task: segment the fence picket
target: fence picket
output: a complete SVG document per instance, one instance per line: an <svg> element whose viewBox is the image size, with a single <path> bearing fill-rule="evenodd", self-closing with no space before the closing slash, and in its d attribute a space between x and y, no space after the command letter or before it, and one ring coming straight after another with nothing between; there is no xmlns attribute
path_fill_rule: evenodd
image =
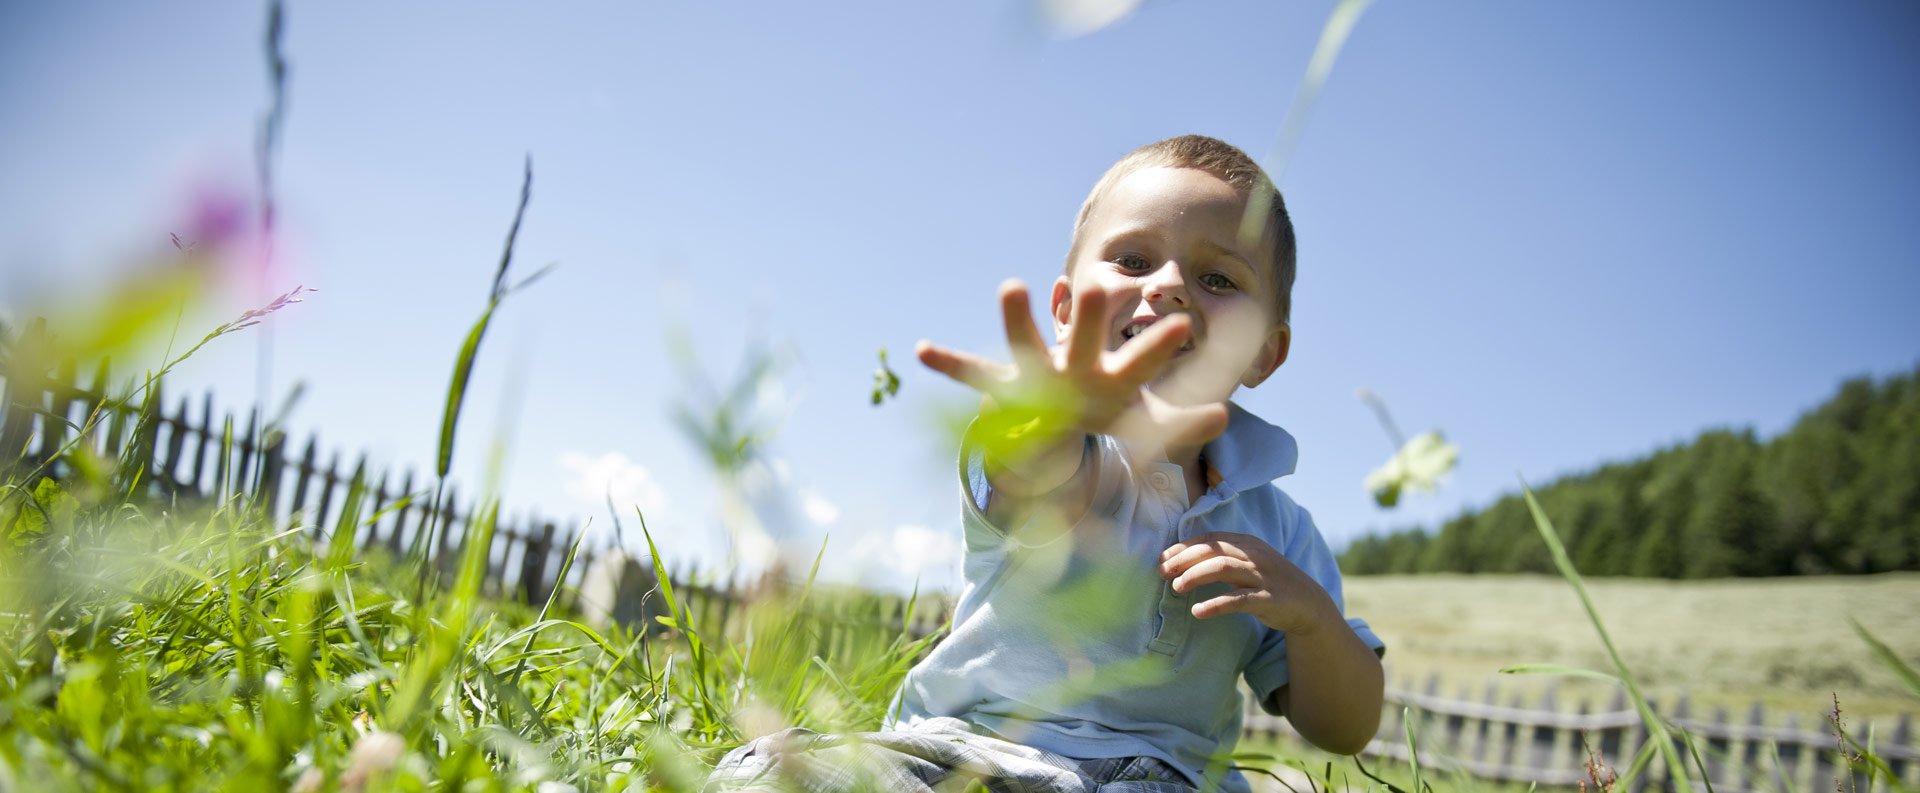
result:
<svg viewBox="0 0 1920 793"><path fill-rule="evenodd" d="M285 432L277 428L267 430L266 444L259 457L262 472L260 479L260 504L263 514L274 519L286 514L279 509L286 464L285 451Z"/></svg>
<svg viewBox="0 0 1920 793"><path fill-rule="evenodd" d="M122 434L126 431L124 411L108 409L110 388L110 358L103 358L97 367L92 389L74 388L74 399L83 406L83 412L77 423L93 422L95 429L93 436L84 440L91 450L101 452L104 457L117 459L122 448Z"/></svg>
<svg viewBox="0 0 1920 793"><path fill-rule="evenodd" d="M320 474L320 488L318 505L314 514L313 528L316 536L325 536L327 528L334 491L341 481L339 474L340 453L336 449L329 457L329 461Z"/></svg>
<svg viewBox="0 0 1920 793"><path fill-rule="evenodd" d="M1759 735L1761 728L1765 727L1765 713L1761 702L1756 699L1752 704L1745 722L1749 732L1738 744L1738 751L1729 758L1732 769L1732 786L1740 788L1757 787L1766 776L1762 770L1766 761L1763 757L1765 742Z"/></svg>
<svg viewBox="0 0 1920 793"><path fill-rule="evenodd" d="M34 416L33 409L43 392L38 382L26 383L19 382L16 377L6 377L3 396L0 400L0 410L4 410L4 416L0 416L0 461L0 465L10 469L20 460L30 459L26 447L31 437L31 423ZM31 376L38 377L39 372L30 372Z"/></svg>
<svg viewBox="0 0 1920 793"><path fill-rule="evenodd" d="M297 514L303 519L312 519L312 513L306 511L306 506L310 483L316 473L317 436L310 435L296 468L298 476L292 501L286 514L290 516Z"/></svg>
<svg viewBox="0 0 1920 793"><path fill-rule="evenodd" d="M554 547L553 542L558 528L552 521L542 521L539 529L526 545L518 577L518 588L523 594L525 601L531 604L544 603L547 589L545 581L549 558Z"/></svg>
<svg viewBox="0 0 1920 793"><path fill-rule="evenodd" d="M397 558L401 552L407 527L407 516L409 512L417 511L417 504L411 497L413 493L413 470L407 467L403 472L399 490L394 494L395 502L405 498L408 502L394 509L391 532L387 536L386 549L390 556Z"/></svg>
<svg viewBox="0 0 1920 793"><path fill-rule="evenodd" d="M1920 772L1909 774L1908 772L1920 769L1920 763L1912 763L1905 757L1898 756L1889 759L1888 764L1896 780L1900 780L1909 784L1920 783ZM1912 746L1912 733L1911 714L1901 714L1889 744L1896 746Z"/></svg>
<svg viewBox="0 0 1920 793"><path fill-rule="evenodd" d="M56 372L56 379L46 391L45 409L46 414L42 419L41 444L37 457L48 460L65 443L69 427L68 417L74 399L75 363L69 360L62 363Z"/></svg>
<svg viewBox="0 0 1920 793"><path fill-rule="evenodd" d="M150 490L154 456L157 438L159 409L161 394L159 390L160 384L156 381L134 411L135 415L128 445L127 462L128 482L136 475L139 479L139 487Z"/></svg>
<svg viewBox="0 0 1920 793"><path fill-rule="evenodd" d="M451 573L458 555L457 550L449 547L452 537L452 528L456 519L457 491L453 485L447 485L444 502L436 506L438 513L438 539L429 551L438 555L434 562L443 574ZM461 536L463 540L467 532L462 532Z"/></svg>
<svg viewBox="0 0 1920 793"><path fill-rule="evenodd" d="M244 433L234 438L233 444L239 451L235 464L231 488L229 492L252 492L253 472L252 464L256 455L256 435L258 431L259 410L248 410L246 428Z"/></svg>
<svg viewBox="0 0 1920 793"><path fill-rule="evenodd" d="M179 468L186 438L190 430L189 421L189 399L183 395L174 416L168 420L169 432L164 461L161 466L165 480L170 490L178 490L183 488L184 484L179 477Z"/></svg>
<svg viewBox="0 0 1920 793"><path fill-rule="evenodd" d="M380 528L381 518L378 517L389 501L387 482L388 474L384 467L372 487L372 508L368 514L370 518L365 535L360 541L360 547L365 551L371 551L380 542Z"/></svg>
<svg viewBox="0 0 1920 793"><path fill-rule="evenodd" d="M1542 724L1535 726L1528 731L1526 740L1525 763L1528 768L1550 768L1554 755L1553 750L1555 733L1551 726ZM1550 679L1544 693L1538 710L1551 713L1557 711L1557 698L1556 683Z"/></svg>
<svg viewBox="0 0 1920 793"><path fill-rule="evenodd" d="M187 483L189 489L205 494L210 493L214 488L203 488L201 483L213 430L213 413L212 394L210 391L203 394L200 422L197 426L199 441L196 445L192 473Z"/></svg>

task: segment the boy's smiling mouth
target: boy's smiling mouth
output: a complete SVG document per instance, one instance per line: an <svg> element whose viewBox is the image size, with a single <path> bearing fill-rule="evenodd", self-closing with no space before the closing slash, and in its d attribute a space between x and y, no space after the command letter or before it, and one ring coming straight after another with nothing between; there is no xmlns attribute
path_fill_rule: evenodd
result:
<svg viewBox="0 0 1920 793"><path fill-rule="evenodd" d="M1164 316L1144 316L1135 318L1121 327L1120 334L1123 343L1136 337L1142 333L1151 325L1157 321L1164 318ZM1195 344L1195 336L1190 334L1189 338L1178 348L1176 355L1192 351Z"/></svg>

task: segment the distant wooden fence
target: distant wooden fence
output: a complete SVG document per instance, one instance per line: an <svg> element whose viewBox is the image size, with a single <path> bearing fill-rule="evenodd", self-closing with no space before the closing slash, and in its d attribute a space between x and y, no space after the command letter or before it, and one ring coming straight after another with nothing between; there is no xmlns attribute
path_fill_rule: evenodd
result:
<svg viewBox="0 0 1920 793"><path fill-rule="evenodd" d="M348 469L336 449L322 460L319 440L309 436L293 455L282 436L256 449L257 411L240 427L226 414L216 414L211 393L197 402L185 399L142 420L137 405L105 412L85 443L108 458L126 454L147 472L150 487L159 494L202 500L217 492L250 492L274 519L289 520L296 514L324 541L356 480L363 482L365 504L356 541L361 549L403 553L417 539L438 550L433 560L445 571L458 559L475 516L453 491L444 496L445 520L436 520L429 503L432 479L412 474L369 476L364 454ZM1647 736L1638 714L1620 697L1601 710L1584 701L1569 712L1559 708L1551 692L1535 707L1496 704L1497 691L1489 689L1482 701L1438 697L1438 680L1430 680L1421 692L1412 685L1390 686L1380 732L1364 753L1377 758L1408 759L1403 709L1411 718L1423 767L1485 779L1573 787L1587 778L1588 746L1621 771ZM1717 792L1823 790L1843 773L1834 738L1822 722L1803 728L1795 715L1775 726L1757 704L1741 723L1719 710L1706 719L1691 713L1685 697L1657 709L1694 736ZM105 405L110 373L103 364L85 388L70 363L44 382L6 382L0 415L0 461L16 459L28 467L44 464ZM499 519L490 553L486 588L492 594L539 604L559 585L575 592L603 548L585 547L564 582L556 580L563 558L582 526L524 514ZM694 625L711 634L733 630L745 599L740 582L712 580L690 569L669 573ZM941 629L949 617L951 600L930 597L908 620L903 599L877 599L862 613L843 618L924 637ZM1920 786L1920 752L1913 748L1911 716L1903 716L1889 735L1874 736L1875 751L1908 786ZM1298 737L1286 720L1270 716L1249 705L1243 733L1250 737ZM1632 787L1633 792L1673 789L1657 762ZM631 621L650 612L644 580ZM72 473L57 461L49 467L55 477ZM404 506L388 509L409 493L417 497ZM609 595L633 603L633 591ZM436 525L432 539L420 534Z"/></svg>
<svg viewBox="0 0 1920 793"><path fill-rule="evenodd" d="M355 542L363 551L378 548L397 555L416 544L436 549L432 559L444 572L453 569L475 519L474 508L450 485L442 498L443 516L432 509L434 477L370 472L364 453L347 468L338 449L323 453L319 439L310 435L297 447L280 435L258 444L259 412L249 412L241 426L228 413L216 413L211 392L196 401L183 398L171 406L155 398L153 415L141 416L138 401L115 410L108 400L110 373L104 362L94 373L90 385L82 385L75 365L69 362L38 383L8 378L0 408L0 463L32 468L46 465L48 473L63 478L72 474L71 462L53 458L97 414L93 428L81 444L108 458L126 457L132 466L145 470L144 488L153 496L201 503L217 493L248 493L274 519L284 521L298 513L319 540L327 541L357 481L363 493ZM562 559L581 527L577 521L560 522L529 514L502 514L496 522L487 577L489 593L540 603L556 585ZM598 548L583 548L567 583L577 582Z"/></svg>
<svg viewBox="0 0 1920 793"><path fill-rule="evenodd" d="M1439 679L1431 677L1422 688L1404 680L1388 687L1381 729L1363 754L1405 762L1410 756L1405 733L1410 723L1422 766L1442 777L1456 771L1472 778L1575 788L1588 777L1589 748L1617 773L1623 774L1648 736L1640 716L1621 692L1601 709L1588 700L1563 710L1552 687L1531 707L1514 696L1506 706L1498 704L1502 691L1491 686L1477 703L1464 689L1452 700L1438 695ZM1805 728L1793 713L1777 725L1757 702L1742 721L1717 708L1709 717L1693 713L1685 694L1673 700L1654 703L1655 712L1691 734L1716 793L1828 790L1847 775L1835 736L1823 719ZM1911 714L1900 716L1893 730L1873 735L1873 750L1909 788L1920 782L1920 752L1913 747ZM1249 706L1244 735L1299 739L1289 723ZM1657 757L1627 791L1676 790ZM1869 791L1863 768L1843 791ZM1684 742L1675 740L1691 775L1700 776ZM1863 725L1848 723L1848 734L1863 743L1869 742ZM1889 790L1882 781L1874 790Z"/></svg>

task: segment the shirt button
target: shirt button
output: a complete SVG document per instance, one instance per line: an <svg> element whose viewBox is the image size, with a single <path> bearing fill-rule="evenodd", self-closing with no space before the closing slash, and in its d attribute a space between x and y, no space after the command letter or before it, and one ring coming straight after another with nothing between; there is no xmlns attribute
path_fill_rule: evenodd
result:
<svg viewBox="0 0 1920 793"><path fill-rule="evenodd" d="M1158 490L1166 490L1170 488L1171 482L1170 478L1165 472L1159 471L1153 471L1148 478L1149 484L1154 488Z"/></svg>

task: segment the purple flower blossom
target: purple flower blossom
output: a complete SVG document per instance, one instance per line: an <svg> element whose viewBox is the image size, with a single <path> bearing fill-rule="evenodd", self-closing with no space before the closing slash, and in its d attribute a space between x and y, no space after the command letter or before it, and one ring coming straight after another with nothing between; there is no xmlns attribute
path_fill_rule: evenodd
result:
<svg viewBox="0 0 1920 793"><path fill-rule="evenodd" d="M318 290L306 288L302 285L298 285L291 290L279 296L263 307L245 311L241 316L233 322L229 330L237 330L258 324L260 319L291 304L303 302L303 298L297 297L304 292L314 292Z"/></svg>

